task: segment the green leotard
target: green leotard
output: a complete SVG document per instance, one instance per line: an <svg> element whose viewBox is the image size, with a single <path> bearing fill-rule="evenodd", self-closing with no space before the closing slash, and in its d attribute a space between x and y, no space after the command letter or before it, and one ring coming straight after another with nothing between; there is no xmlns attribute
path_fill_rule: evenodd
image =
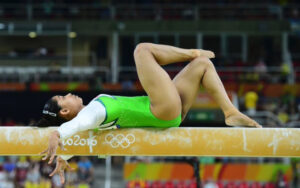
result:
<svg viewBox="0 0 300 188"><path fill-rule="evenodd" d="M102 124L112 123L117 126L121 128L146 127L159 127L159 128L178 127L181 122L181 114L176 118L172 120L163 120L156 118L153 114L150 109L150 101L148 96L129 97L105 95L101 95L94 99L94 100L102 103L106 110L106 118Z"/></svg>

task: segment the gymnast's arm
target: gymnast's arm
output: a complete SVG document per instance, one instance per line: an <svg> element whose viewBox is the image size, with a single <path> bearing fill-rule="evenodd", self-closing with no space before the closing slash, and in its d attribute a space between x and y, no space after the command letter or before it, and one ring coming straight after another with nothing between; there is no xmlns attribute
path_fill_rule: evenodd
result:
<svg viewBox="0 0 300 188"><path fill-rule="evenodd" d="M96 101L92 101L78 113L76 117L69 121L62 124L57 130L58 133L61 140L64 140L79 132L87 130L96 128L104 121L106 116L106 112L105 108L100 102ZM61 158L65 160L71 159L72 155L62 155Z"/></svg>
<svg viewBox="0 0 300 188"><path fill-rule="evenodd" d="M57 130L59 134L61 140L64 140L79 132L95 128L101 124L105 119L106 115L105 107L99 102L95 101L92 101L78 113L76 117L69 121L62 124Z"/></svg>

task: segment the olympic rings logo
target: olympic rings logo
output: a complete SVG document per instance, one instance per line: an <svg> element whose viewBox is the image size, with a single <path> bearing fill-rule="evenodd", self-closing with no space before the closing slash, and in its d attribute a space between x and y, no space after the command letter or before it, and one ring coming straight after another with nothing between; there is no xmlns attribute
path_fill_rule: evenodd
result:
<svg viewBox="0 0 300 188"><path fill-rule="evenodd" d="M109 144L112 148L119 148L117 147L127 148L132 144L135 142L135 137L134 135L130 133L125 136L123 134L119 134L115 135L111 133L110 133L105 136L105 142Z"/></svg>

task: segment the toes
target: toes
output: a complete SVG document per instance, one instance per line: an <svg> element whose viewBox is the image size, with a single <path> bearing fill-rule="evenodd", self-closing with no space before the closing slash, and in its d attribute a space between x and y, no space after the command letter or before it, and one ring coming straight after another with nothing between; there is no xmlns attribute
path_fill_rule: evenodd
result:
<svg viewBox="0 0 300 188"><path fill-rule="evenodd" d="M214 58L215 56L215 54L211 51L204 51L203 55L209 58Z"/></svg>
<svg viewBox="0 0 300 188"><path fill-rule="evenodd" d="M257 123L256 127L258 128L262 128L262 125L261 125Z"/></svg>
<svg viewBox="0 0 300 188"><path fill-rule="evenodd" d="M199 56L203 56L209 58L214 58L215 56L214 52L207 50L203 50L201 49L197 51L198 56L197 54L198 58Z"/></svg>
<svg viewBox="0 0 300 188"><path fill-rule="evenodd" d="M225 120L225 122L227 126L242 127L254 127L261 128L262 126L254 120L243 114L239 114L235 116L227 117Z"/></svg>
<svg viewBox="0 0 300 188"><path fill-rule="evenodd" d="M214 52L210 51L208 51L209 55L207 56L210 58L215 58L215 56Z"/></svg>
<svg viewBox="0 0 300 188"><path fill-rule="evenodd" d="M263 127L258 123L256 121L252 120L253 122L252 124L254 127L261 128Z"/></svg>

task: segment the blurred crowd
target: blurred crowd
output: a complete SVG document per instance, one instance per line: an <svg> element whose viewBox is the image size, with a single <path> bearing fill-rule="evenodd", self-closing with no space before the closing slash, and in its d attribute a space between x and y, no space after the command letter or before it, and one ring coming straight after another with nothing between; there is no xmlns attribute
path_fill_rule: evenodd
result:
<svg viewBox="0 0 300 188"><path fill-rule="evenodd" d="M232 181L225 181L227 182L220 181L216 182L212 181L206 181L201 183L201 187L204 188L288 188L290 187L288 183L283 176L279 180L279 176L277 181L276 183L272 182L263 182L265 183L258 182L254 182ZM153 181L155 182L147 181L129 181L127 184L126 188L198 188L196 182L194 181Z"/></svg>
<svg viewBox="0 0 300 188"><path fill-rule="evenodd" d="M65 173L66 182L64 186L61 184L59 175L55 175L51 177L48 176L54 169L55 165L48 165L46 161L42 161L40 156L34 156L28 157L22 156L18 157L16 156L12 156L6 157L0 156L0 188L22 188L20 187L29 188L59 188L63 187L70 188L88 188L93 185L94 175L94 166L92 162L86 157L76 157L72 158L69 162L70 166L75 170L67 170Z"/></svg>
<svg viewBox="0 0 300 188"><path fill-rule="evenodd" d="M0 57L3 58L7 57L12 58L39 58L46 57L48 58L52 56L55 56L55 54L54 50L43 46L40 47L35 49L30 49L29 46L26 50L22 49L14 49L9 51L8 53L4 54L0 54Z"/></svg>
<svg viewBox="0 0 300 188"><path fill-rule="evenodd" d="M178 0L174 1L170 0L125 0L121 1L115 0L97 0L91 1L75 0L46 0L42 1L34 0L28 0L26 5L32 5L33 14L30 15L35 18L62 19L67 19L74 18L78 19L82 18L105 19L142 19L154 19L158 20L165 19L184 19L207 18L225 18L236 19L237 14L240 19L259 19L263 18L272 19L280 19L282 13L287 18L298 18L299 7L295 7L291 6L299 3L295 0L271 0L262 2L258 0L254 1L220 0L211 1L207 0L190 0L182 1ZM5 0L0 3L7 5L3 9L0 5L0 17L2 16L6 19L18 19L23 18L21 11L24 7L9 6L9 4L13 4L24 3L24 1L18 0ZM259 8L260 12L253 12L257 7L249 7L246 5L263 5ZM228 10L220 10L220 6L229 5ZM204 7L199 7L200 11L196 11L194 5L204 5ZM211 6L207 10L205 6ZM158 5L164 6L162 7L156 5Z"/></svg>
<svg viewBox="0 0 300 188"><path fill-rule="evenodd" d="M193 4L197 3L210 4L214 4L235 3L241 3L239 4L248 3L263 3L278 4L297 3L297 1L295 0L268 0L263 2L259 0L250 0L252 1L246 0L184 0L186 1L178 0L124 0L120 1L116 0L91 0L87 1L83 0L44 0L42 2L64 3L68 3L81 4L85 3L96 4L105 4L109 3L116 4L147 4L151 3L166 4L171 4L175 3L180 4L178 3L187 4ZM5 3L14 3L25 2L22 0L3 0L0 2ZM32 3L39 3L42 1L38 0L26 0L27 2Z"/></svg>
<svg viewBox="0 0 300 188"><path fill-rule="evenodd" d="M263 96L260 92L252 91L247 91L244 95L240 100L240 109L245 112L250 116L259 118L262 118L258 116L263 116L267 117L263 120L259 120L261 124L266 125L272 127L300 127L300 102L292 92L287 92L279 98L274 98Z"/></svg>

